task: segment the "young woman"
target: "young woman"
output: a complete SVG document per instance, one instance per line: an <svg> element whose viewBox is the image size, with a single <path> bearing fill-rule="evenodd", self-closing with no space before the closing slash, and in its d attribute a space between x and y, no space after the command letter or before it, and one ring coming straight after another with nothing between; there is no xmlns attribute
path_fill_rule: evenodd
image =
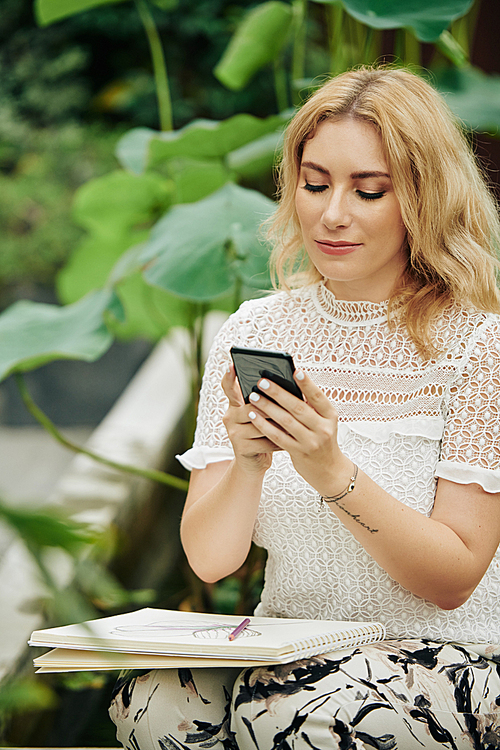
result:
<svg viewBox="0 0 500 750"><path fill-rule="evenodd" d="M496 248L500 242L497 209L459 127L438 95L420 78L404 70L360 69L332 79L311 97L292 120L286 135L280 181L280 204L271 230L275 243L273 261L282 292L243 304L220 331L207 362L194 447L181 459L193 471L180 534L191 566L204 581L216 581L240 568L253 540L268 550L265 585L256 615L382 621L389 639L382 643L283 666L245 670L155 671L121 685L110 710L126 747L278 749L298 748L491 748L500 746L500 646L500 418L500 297L496 284ZM288 351L293 356L304 403L267 379L259 383L261 394L245 405L228 354L231 345Z"/></svg>

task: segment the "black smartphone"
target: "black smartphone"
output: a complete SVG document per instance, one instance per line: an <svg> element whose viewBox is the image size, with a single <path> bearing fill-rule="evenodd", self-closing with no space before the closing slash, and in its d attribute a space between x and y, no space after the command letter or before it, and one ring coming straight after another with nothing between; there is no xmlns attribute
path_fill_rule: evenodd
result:
<svg viewBox="0 0 500 750"><path fill-rule="evenodd" d="M249 403L249 396L252 391L260 393L268 398L270 397L258 389L257 382L262 378L266 378L276 383L297 397L303 400L303 396L293 377L295 367L291 355L285 352L252 349L233 346L230 351L239 383L245 403Z"/></svg>

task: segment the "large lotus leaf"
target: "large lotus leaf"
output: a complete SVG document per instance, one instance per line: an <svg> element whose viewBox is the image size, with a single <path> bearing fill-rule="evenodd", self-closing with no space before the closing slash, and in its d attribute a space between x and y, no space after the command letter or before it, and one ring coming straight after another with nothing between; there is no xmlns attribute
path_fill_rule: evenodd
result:
<svg viewBox="0 0 500 750"><path fill-rule="evenodd" d="M94 235L83 240L73 253L67 263L57 276L57 289L59 297L64 303L71 303L81 298L93 289L99 288L105 285L112 270L128 249L133 248L139 243L147 239L148 229L138 231L121 232L109 237Z"/></svg>
<svg viewBox="0 0 500 750"><path fill-rule="evenodd" d="M288 118L287 114L274 115L264 119L259 118L243 113L222 121L215 121L203 119L196 120L178 131L159 134L150 141L148 166L155 166L169 159L180 156L197 159L220 158L232 151L268 133L281 129Z"/></svg>
<svg viewBox="0 0 500 750"><path fill-rule="evenodd" d="M76 303L63 307L24 300L15 303L0 315L0 381L14 372L25 372L57 359L71 359L94 361L107 351L112 342L113 338L104 321L104 316L112 310L114 314L119 306L119 300L111 289L101 289L90 294Z"/></svg>
<svg viewBox="0 0 500 750"><path fill-rule="evenodd" d="M500 131L500 75L487 75L477 68L468 67L460 69L451 68L438 71L435 76L437 86L453 112L471 128L481 132L486 132L498 135Z"/></svg>
<svg viewBox="0 0 500 750"><path fill-rule="evenodd" d="M142 174L148 166L155 166L176 157L184 157L198 159L221 158L231 151L267 134L282 128L288 118L287 112L281 115L274 115L264 119L243 113L221 121L202 119L195 120L179 130L171 132L162 132L147 128L134 128L126 133L117 143L115 153L121 165L135 174Z"/></svg>
<svg viewBox="0 0 500 750"><path fill-rule="evenodd" d="M231 178L231 173L221 161L216 159L201 161L183 158L169 160L168 171L173 180L175 188L175 203L191 203L202 199L224 186Z"/></svg>
<svg viewBox="0 0 500 750"><path fill-rule="evenodd" d="M149 222L159 214L164 212L171 202L173 182L156 174L135 175L123 170L116 170L101 177L88 181L76 193L73 212L75 220L90 232L102 236L111 237L120 231Z"/></svg>
<svg viewBox="0 0 500 750"><path fill-rule="evenodd" d="M233 151L228 155L226 160L228 167L240 177L249 178L259 177L272 169L276 162L277 154L282 146L283 136L283 132L273 132L255 140Z"/></svg>
<svg viewBox="0 0 500 750"><path fill-rule="evenodd" d="M282 2L272 1L262 3L247 13L230 42L222 58L214 70L215 76L228 88L232 90L242 90L257 71L275 59L285 44L293 21L293 11L291 6Z"/></svg>
<svg viewBox="0 0 500 750"><path fill-rule="evenodd" d="M142 174L146 169L148 163L149 153L149 145L152 139L160 136L160 132L146 127L137 127L130 130L121 137L118 142L115 149L115 155L120 163L123 167L138 175Z"/></svg>
<svg viewBox="0 0 500 750"><path fill-rule="evenodd" d="M158 287L153 287L146 283L141 273L137 272L125 279L115 288L125 311L125 321L109 322L110 329L120 340L127 340L139 337L154 341L165 335L171 328L180 326L187 327L189 320L188 302Z"/></svg>
<svg viewBox="0 0 500 750"><path fill-rule="evenodd" d="M174 185L173 181L154 174L138 176L119 170L88 182L79 189L75 198L74 215L76 220L89 231L90 235L83 240L71 255L69 260L58 275L57 285L60 298L67 303L76 301L93 289L103 286L120 256L129 248L145 240L149 232L149 227L156 218L170 203Z"/></svg>
<svg viewBox="0 0 500 750"><path fill-rule="evenodd" d="M340 4L344 6L348 14L370 27L380 29L389 29L405 27L411 28L419 40L425 42L432 42L438 39L442 32L447 29L452 21L464 15L472 7L474 0L403 0L341 0ZM339 0L313 0L323 4L339 4Z"/></svg>
<svg viewBox="0 0 500 750"><path fill-rule="evenodd" d="M256 241L256 235L255 230L246 230L235 225L232 239L238 250L238 256L233 265L233 273L250 289L268 290L271 285L269 271L269 247L263 242Z"/></svg>
<svg viewBox="0 0 500 750"><path fill-rule="evenodd" d="M35 0L35 6L34 6L37 23L42 26L48 25L61 19L98 6L119 2L123 0Z"/></svg>
<svg viewBox="0 0 500 750"><path fill-rule="evenodd" d="M143 260L147 265L144 275L148 283L159 286L183 297L194 300L209 300L229 292L233 286L236 278L245 279L256 273L266 275L268 253L262 252L258 235L260 225L273 211L274 203L260 193L229 183L212 195L196 203L174 206L169 212L153 229L150 240L144 249Z"/></svg>

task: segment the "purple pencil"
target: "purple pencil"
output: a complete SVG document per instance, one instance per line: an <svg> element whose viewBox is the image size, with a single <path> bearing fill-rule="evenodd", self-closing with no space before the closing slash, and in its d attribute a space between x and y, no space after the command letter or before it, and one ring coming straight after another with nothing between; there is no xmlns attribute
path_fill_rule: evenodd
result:
<svg viewBox="0 0 500 750"><path fill-rule="evenodd" d="M244 629L248 626L250 622L250 618L246 618L229 634L228 639L231 641L238 637Z"/></svg>

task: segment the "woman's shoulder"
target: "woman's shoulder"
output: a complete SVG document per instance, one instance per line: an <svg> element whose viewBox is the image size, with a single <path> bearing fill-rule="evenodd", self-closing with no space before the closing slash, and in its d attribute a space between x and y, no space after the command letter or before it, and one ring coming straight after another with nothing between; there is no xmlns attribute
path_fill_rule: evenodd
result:
<svg viewBox="0 0 500 750"><path fill-rule="evenodd" d="M264 296L248 300L242 303L237 311L230 315L220 330L216 340L216 345L221 346L225 349L234 344L256 348L278 348L278 343L296 326L303 325L304 321L312 318L316 313L312 297L313 293L312 288L307 287L289 292L279 291L269 293Z"/></svg>
<svg viewBox="0 0 500 750"><path fill-rule="evenodd" d="M240 320L246 318L250 320L257 319L263 316L271 315L276 316L293 314L304 310L304 306L312 302L315 285L289 291L275 291L268 293L264 296L248 300L242 303L237 311L230 316L230 319L236 319Z"/></svg>
<svg viewBox="0 0 500 750"><path fill-rule="evenodd" d="M447 310L438 323L437 330L438 345L440 349L449 352L453 350L470 354L479 347L486 353L490 351L500 352L500 313L483 311L475 308L455 304Z"/></svg>

